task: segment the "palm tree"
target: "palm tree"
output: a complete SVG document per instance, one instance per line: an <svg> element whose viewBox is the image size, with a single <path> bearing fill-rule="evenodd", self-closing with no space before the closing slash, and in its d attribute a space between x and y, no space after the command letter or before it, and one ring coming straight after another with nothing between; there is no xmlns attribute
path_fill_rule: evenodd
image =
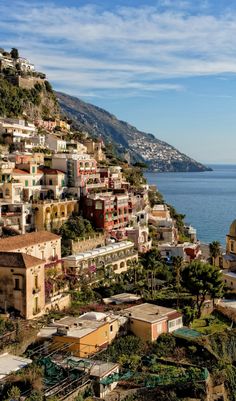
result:
<svg viewBox="0 0 236 401"><path fill-rule="evenodd" d="M221 244L217 241L213 241L213 242L209 244L209 250L212 261L213 266L215 266L215 261L217 257L221 255Z"/></svg>
<svg viewBox="0 0 236 401"><path fill-rule="evenodd" d="M131 272L133 274L134 284L136 284L141 273L142 273L143 267L139 261L135 260L132 260L128 262L128 272Z"/></svg>

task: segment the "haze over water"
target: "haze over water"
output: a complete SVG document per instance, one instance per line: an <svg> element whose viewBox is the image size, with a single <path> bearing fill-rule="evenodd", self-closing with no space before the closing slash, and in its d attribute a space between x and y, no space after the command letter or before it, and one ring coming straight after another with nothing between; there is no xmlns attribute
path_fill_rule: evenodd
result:
<svg viewBox="0 0 236 401"><path fill-rule="evenodd" d="M218 240L225 246L225 236L228 232L232 220L236 219L236 165L209 165L215 170L211 172L191 173L147 173L145 174L149 184L155 184L159 190L163 195L166 202L171 204L175 207L177 211L186 215L185 221L194 226L197 230L198 238L203 242L209 243L214 240Z"/></svg>

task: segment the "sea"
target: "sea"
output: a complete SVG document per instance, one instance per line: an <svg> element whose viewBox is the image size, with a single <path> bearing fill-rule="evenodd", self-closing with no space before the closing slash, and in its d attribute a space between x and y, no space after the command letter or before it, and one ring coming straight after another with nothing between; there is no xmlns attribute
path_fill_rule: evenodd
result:
<svg viewBox="0 0 236 401"><path fill-rule="evenodd" d="M215 240L219 241L225 247L225 237L228 232L230 224L236 217L236 165L224 165L208 165L213 171L202 172L170 173L146 173L145 175L149 184L155 184L160 192L162 193L166 202L174 206L178 212L185 215L185 221L193 226L197 229L197 236L200 241L204 243L209 243Z"/></svg>

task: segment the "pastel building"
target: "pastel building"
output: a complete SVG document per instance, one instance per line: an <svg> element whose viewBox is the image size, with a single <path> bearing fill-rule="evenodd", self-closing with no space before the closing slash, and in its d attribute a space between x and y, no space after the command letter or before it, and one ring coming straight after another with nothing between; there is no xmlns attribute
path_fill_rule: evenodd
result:
<svg viewBox="0 0 236 401"><path fill-rule="evenodd" d="M91 283L102 280L107 273L109 273L109 269L113 270L115 274L119 274L123 272L127 271L130 261L138 259L138 254L132 242L128 241L121 241L123 242L116 243L93 249L89 251L68 256L63 258L63 264L64 268L68 274L74 275L85 280L89 283Z"/></svg>
<svg viewBox="0 0 236 401"><path fill-rule="evenodd" d="M4 252L0 251L0 306L3 311L6 311L12 309L19 312L21 316L27 319L31 319L37 316L44 310L45 302L44 271L44 262L43 260L22 252ZM11 242L8 237L8 242Z"/></svg>
<svg viewBox="0 0 236 401"><path fill-rule="evenodd" d="M157 305L146 303L141 304L133 306L122 311L121 314L129 319L129 327L130 331L138 337L145 341L155 341L160 334L166 333L170 333L179 328L183 327L182 316L180 313L173 309L164 307Z"/></svg>
<svg viewBox="0 0 236 401"><path fill-rule="evenodd" d="M77 317L65 317L50 324L51 325L42 329L39 334L41 337L47 336L51 336L54 343L65 345L69 345L68 350L73 352L73 355L77 357L88 357L93 355L105 348L113 341L118 334L121 327L125 325L127 319L120 316L113 315L112 313L89 312Z"/></svg>
<svg viewBox="0 0 236 401"><path fill-rule="evenodd" d="M15 236L10 240L7 238L0 239L0 252L15 252L24 253L39 259L44 262L44 265L50 264L51 266L52 262L56 262L61 259L61 238L57 235L50 232L44 231L34 232Z"/></svg>
<svg viewBox="0 0 236 401"><path fill-rule="evenodd" d="M22 143L26 142L31 139L30 138L34 136L36 132L36 128L34 124L22 119L13 119L7 118L5 119L0 119L0 134L4 142L8 144L13 144L19 149L23 148L22 147Z"/></svg>
<svg viewBox="0 0 236 401"><path fill-rule="evenodd" d="M10 301L12 294L12 285L15 284L15 291L12 303L8 302L5 309L13 308L19 311L21 315L27 319L30 319L36 316L40 316L48 312L52 309L60 310L70 306L70 296L67 292L67 284L62 273L61 264L61 238L54 233L43 231L14 236L11 240L7 238L0 239L0 253L2 256L2 264L0 264L0 275L3 274L3 281L0 280L0 293L4 294L4 297L9 296ZM9 282L9 287L7 287L7 294L4 293L5 289L4 285L6 272L8 272L7 284ZM54 279L48 277L49 267L54 273ZM57 281L63 277L63 286L57 287ZM17 276L16 284L12 283L12 279L14 282L15 273ZM14 277L9 281L9 275L13 273ZM50 290L45 286L50 284ZM18 266L20 270L14 270ZM7 266L10 269L6 270Z"/></svg>
<svg viewBox="0 0 236 401"><path fill-rule="evenodd" d="M61 152L66 150L66 141L59 137L55 135L51 134L46 134L46 136L45 145L52 151L57 152Z"/></svg>
<svg viewBox="0 0 236 401"><path fill-rule="evenodd" d="M226 237L226 253L219 257L218 263L223 269L222 274L223 272L223 280L227 287L233 291L236 291L236 220L234 220L230 226L229 232Z"/></svg>
<svg viewBox="0 0 236 401"><path fill-rule="evenodd" d="M60 200L45 200L33 201L32 205L32 209L34 214L34 225L36 230L40 231L56 229L60 228L63 223L68 220L68 219L73 213L78 211L78 204L77 200L72 200L62 199Z"/></svg>
<svg viewBox="0 0 236 401"><path fill-rule="evenodd" d="M128 225L130 220L129 207L129 196L127 193L123 193L113 194L108 192L103 194L96 194L88 195L85 200L84 217L92 221L96 228L105 229L103 230L110 231L113 229L118 229L124 227Z"/></svg>
<svg viewBox="0 0 236 401"><path fill-rule="evenodd" d="M69 187L77 188L77 193L80 194L80 188L83 188L88 182L89 179L91 183L96 184L96 181L101 177L97 173L97 164L96 160L87 154L68 153L68 154L59 153L52 156L52 168L61 170L67 174L67 182Z"/></svg>
<svg viewBox="0 0 236 401"><path fill-rule="evenodd" d="M33 230L34 226L34 216L33 216L31 204L27 203L20 202L16 203L12 203L0 202L0 226L10 228L14 230L20 234L24 234ZM1 188L0 193L1 195Z"/></svg>
<svg viewBox="0 0 236 401"><path fill-rule="evenodd" d="M236 271L236 220L234 220L231 225L229 231L229 232L226 237L226 252L223 256L223 268L228 270L231 271Z"/></svg>
<svg viewBox="0 0 236 401"><path fill-rule="evenodd" d="M200 243L195 243L186 242L182 243L175 244L167 243L160 243L158 246L158 250L159 248L162 257L167 260L171 260L171 258L176 257L181 257L184 261L188 262L193 260L196 259L200 259L201 257L201 252Z"/></svg>

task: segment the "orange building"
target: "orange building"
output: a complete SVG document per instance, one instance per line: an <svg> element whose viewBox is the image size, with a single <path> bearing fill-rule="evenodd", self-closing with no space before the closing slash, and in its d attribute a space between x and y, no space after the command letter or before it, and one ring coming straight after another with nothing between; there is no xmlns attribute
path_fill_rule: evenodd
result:
<svg viewBox="0 0 236 401"><path fill-rule="evenodd" d="M129 321L129 327L130 331L138 337L145 341L152 341L156 340L159 335L165 333L169 333L183 326L182 319L182 315L173 309L164 307L157 305L146 303L139 305L133 306L122 311L122 316L128 317Z"/></svg>
<svg viewBox="0 0 236 401"><path fill-rule="evenodd" d="M88 312L77 318L71 317L66 317L61 319L53 324L52 327L44 329L47 330L51 328L53 336L53 342L63 344L61 345L69 344L69 350L73 352L74 356L81 357L89 357L110 344L117 335L121 325L128 320L122 317L98 312Z"/></svg>

